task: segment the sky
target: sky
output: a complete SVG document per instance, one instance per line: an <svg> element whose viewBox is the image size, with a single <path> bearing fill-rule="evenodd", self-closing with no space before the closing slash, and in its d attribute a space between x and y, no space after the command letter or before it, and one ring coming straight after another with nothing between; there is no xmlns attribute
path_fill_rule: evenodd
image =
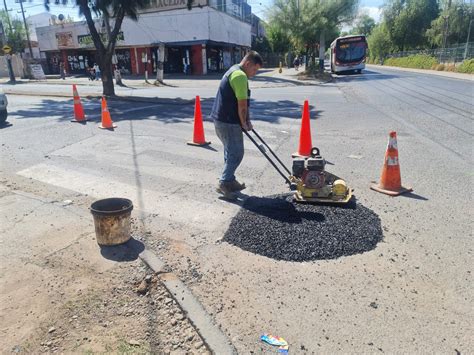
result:
<svg viewBox="0 0 474 355"><path fill-rule="evenodd" d="M71 5L76 1L72 0L70 5L62 6L64 5L56 5L52 4L50 5L51 9L50 14L58 16L56 15L62 14L66 17L69 15L79 21L79 17L77 9L78 8ZM44 0L23 0L23 5L25 12L25 17L26 17L44 12L46 12L44 5ZM6 4L9 11L10 16L13 18L17 17L20 19L22 18L20 4L17 0L6 0ZM4 5L2 0L0 3L0 8L4 11Z"/></svg>
<svg viewBox="0 0 474 355"><path fill-rule="evenodd" d="M360 10L366 11L369 15L374 18L377 23L380 19L380 8L383 4L385 0L360 0ZM252 6L252 12L261 18L265 18L265 12L273 2L273 0L247 0L248 4Z"/></svg>
<svg viewBox="0 0 474 355"><path fill-rule="evenodd" d="M384 4L384 0L360 0L360 9L366 12L378 22L380 18L380 6ZM274 0L247 0L248 4L252 6L252 12L261 18L265 18L265 12L270 7ZM46 11L44 7L44 0L23 0L23 4L25 11L25 16L37 14ZM57 5L51 4L51 9L50 14L58 16L56 15L63 14L66 18L68 15L78 20L79 19L77 8L71 5L63 6L64 5ZM7 7L11 16L21 18L20 4L15 0L6 0ZM0 3L2 9L4 9L2 0ZM70 0L71 4L75 3L75 0Z"/></svg>

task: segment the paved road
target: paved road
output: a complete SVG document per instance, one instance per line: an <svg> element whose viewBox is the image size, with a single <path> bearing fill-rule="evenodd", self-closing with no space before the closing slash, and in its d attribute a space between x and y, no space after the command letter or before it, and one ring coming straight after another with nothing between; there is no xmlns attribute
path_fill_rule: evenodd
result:
<svg viewBox="0 0 474 355"><path fill-rule="evenodd" d="M2 178L39 194L75 192L85 209L89 200L101 197L120 196L132 198L137 208L135 215L141 219L144 232L149 232L148 244L184 279L241 353L263 351L257 337L265 331L287 338L293 353L391 352L468 352L474 345L469 331L472 327L472 210L472 82L390 70L376 69L357 75L338 76L333 83L317 86L259 87L252 89L254 126L289 166L291 153L297 150L302 102L310 99L313 142L331 164L327 169L346 179L355 190L358 201L379 214L384 231L384 240L373 251L334 260L293 263L277 261L248 253L220 241L240 206L219 200L214 191L222 160L222 147L215 135L211 122L205 122L206 139L213 141L209 149L192 147L185 144L192 136L192 105L183 103L153 104L122 102L110 103L112 117L119 127L114 132L98 130L99 101L86 101L86 113L95 121L83 125L70 123L72 108L70 99L11 96L11 126L1 130ZM397 131L403 183L414 187L415 193L404 197L390 198L367 189L370 182L378 179L390 129ZM248 141L244 162L238 174L249 186L245 194L263 196L286 192L284 183ZM198 85L185 89L202 95L204 115L209 112L216 86L202 89ZM164 97L173 97L169 91L177 88L160 88ZM166 248L155 247L160 239L166 242Z"/></svg>

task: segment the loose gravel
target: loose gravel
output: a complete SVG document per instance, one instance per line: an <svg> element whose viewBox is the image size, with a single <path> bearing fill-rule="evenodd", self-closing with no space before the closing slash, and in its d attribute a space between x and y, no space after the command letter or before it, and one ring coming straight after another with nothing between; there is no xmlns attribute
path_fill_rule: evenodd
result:
<svg viewBox="0 0 474 355"><path fill-rule="evenodd" d="M249 252L279 260L302 262L314 260L330 259L362 253L374 249L383 236L380 219L376 213L358 203L352 201L343 207L339 206L304 204L293 202L293 197L288 195L278 195L266 197L250 197L246 200L238 214L233 219L224 237L225 241Z"/></svg>

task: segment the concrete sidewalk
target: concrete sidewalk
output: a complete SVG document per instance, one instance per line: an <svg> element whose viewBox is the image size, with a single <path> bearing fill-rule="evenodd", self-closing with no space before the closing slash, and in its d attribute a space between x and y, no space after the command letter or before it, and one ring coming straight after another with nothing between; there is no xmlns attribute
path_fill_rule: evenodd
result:
<svg viewBox="0 0 474 355"><path fill-rule="evenodd" d="M129 78L123 80L124 86L115 85L116 99L123 100L158 103L171 103L186 104L193 103L196 95L203 97L213 97L217 91L222 74L207 76L190 76L178 75L165 79L165 85L158 86L145 82L143 78ZM43 81L29 80L18 80L16 85L7 84L7 78L0 79L1 88L4 93L12 95L47 96L72 98L72 91L71 86L74 84L80 87L78 91L82 98L96 98L102 96L103 89L101 81L91 81L84 77L72 77L65 80L59 79L48 79ZM314 79L301 81L297 76L302 72L297 72L293 69L284 69L282 73L278 73L278 69L261 69L258 75L249 81L250 89L319 85L325 83Z"/></svg>
<svg viewBox="0 0 474 355"><path fill-rule="evenodd" d="M116 89L137 89L162 87L181 88L199 88L211 86L217 87L222 77L223 73L200 75L165 75L164 84L155 84L155 78L151 77L146 81L144 76L130 76L122 78L123 86L114 85ZM257 76L251 80L253 88L261 87L295 85L302 85L301 81L296 76L302 72L297 72L293 69L284 69L283 73L278 73L278 68L264 68L259 71ZM17 79L17 85L24 84L40 84L69 85L74 84L84 86L102 88L102 81L98 80L91 81L88 77L82 76L68 76L65 80L58 78L48 78L44 80ZM0 84L4 84L8 85L8 78L0 78Z"/></svg>

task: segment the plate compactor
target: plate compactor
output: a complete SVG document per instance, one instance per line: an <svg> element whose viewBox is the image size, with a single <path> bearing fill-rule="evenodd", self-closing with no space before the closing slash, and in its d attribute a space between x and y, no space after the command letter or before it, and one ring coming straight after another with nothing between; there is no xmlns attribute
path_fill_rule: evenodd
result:
<svg viewBox="0 0 474 355"><path fill-rule="evenodd" d="M259 144L245 129L244 132L247 136L257 147L277 171L285 180L291 191L294 191L294 199L298 202L336 204L345 204L351 200L353 190L349 188L344 180L335 175L325 171L326 160L320 156L320 150L315 147L311 149L311 155L308 157L295 157L293 161L292 172L288 169L256 131L252 129L251 131L263 144ZM267 153L267 149L290 176L285 175Z"/></svg>

